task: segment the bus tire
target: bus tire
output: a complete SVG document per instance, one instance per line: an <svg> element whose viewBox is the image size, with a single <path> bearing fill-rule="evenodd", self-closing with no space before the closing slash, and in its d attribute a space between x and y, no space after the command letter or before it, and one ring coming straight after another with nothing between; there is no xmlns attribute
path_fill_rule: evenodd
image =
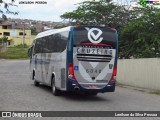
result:
<svg viewBox="0 0 160 120"><path fill-rule="evenodd" d="M55 80L53 76L51 85L52 89L52 92L54 96L59 96L61 91L57 89L55 85Z"/></svg>
<svg viewBox="0 0 160 120"><path fill-rule="evenodd" d="M39 82L37 82L34 78L34 86L38 86L37 87L39 86Z"/></svg>
<svg viewBox="0 0 160 120"><path fill-rule="evenodd" d="M39 86L39 81L38 83L35 79L34 81L34 85L37 86Z"/></svg>
<svg viewBox="0 0 160 120"><path fill-rule="evenodd" d="M33 71L33 76L34 84L35 86L39 86L40 83L35 80L35 73Z"/></svg>

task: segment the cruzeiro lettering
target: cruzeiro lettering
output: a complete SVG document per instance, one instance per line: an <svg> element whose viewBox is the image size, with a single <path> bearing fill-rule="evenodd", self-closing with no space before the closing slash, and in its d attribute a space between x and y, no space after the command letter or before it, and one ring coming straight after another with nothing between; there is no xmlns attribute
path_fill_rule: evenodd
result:
<svg viewBox="0 0 160 120"><path fill-rule="evenodd" d="M101 49L95 48L97 49L93 48L77 48L77 53L80 54L93 54L106 55L112 55L112 50L110 49Z"/></svg>

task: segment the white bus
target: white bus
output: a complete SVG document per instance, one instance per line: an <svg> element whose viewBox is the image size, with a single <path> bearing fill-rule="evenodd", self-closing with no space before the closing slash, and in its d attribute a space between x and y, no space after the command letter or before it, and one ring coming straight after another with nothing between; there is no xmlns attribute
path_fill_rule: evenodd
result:
<svg viewBox="0 0 160 120"><path fill-rule="evenodd" d="M38 34L33 42L33 43L29 49L31 78L34 82L34 86L39 86L39 82L52 87L52 91L54 95L60 95L62 91L77 92L95 95L100 92L102 93L107 92L114 92L115 89L117 64L117 54L118 38L117 31L113 28L97 26L69 26L61 29L53 30L46 31Z"/></svg>

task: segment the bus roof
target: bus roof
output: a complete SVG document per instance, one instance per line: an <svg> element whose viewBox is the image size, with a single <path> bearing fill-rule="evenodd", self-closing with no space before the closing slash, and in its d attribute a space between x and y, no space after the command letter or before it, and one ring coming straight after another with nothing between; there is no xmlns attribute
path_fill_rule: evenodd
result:
<svg viewBox="0 0 160 120"><path fill-rule="evenodd" d="M66 27L58 29L53 29L42 32L37 35L35 39L43 37L57 33L65 31L69 31L72 26L67 26L69 27Z"/></svg>
<svg viewBox="0 0 160 120"><path fill-rule="evenodd" d="M58 29L53 29L42 32L37 35L35 39L47 36L57 33L66 31L70 31L70 28L73 27L104 27L106 26L83 26L79 25L81 26L77 25L79 26L70 26ZM115 29L108 27L105 28L108 28L114 30L115 30Z"/></svg>

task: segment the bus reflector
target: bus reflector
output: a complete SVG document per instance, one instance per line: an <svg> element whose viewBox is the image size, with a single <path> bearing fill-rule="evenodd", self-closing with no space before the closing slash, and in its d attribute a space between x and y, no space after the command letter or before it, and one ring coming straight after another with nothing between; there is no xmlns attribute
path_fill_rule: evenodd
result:
<svg viewBox="0 0 160 120"><path fill-rule="evenodd" d="M68 78L72 80L76 80L74 74L73 64L69 64L68 69Z"/></svg>
<svg viewBox="0 0 160 120"><path fill-rule="evenodd" d="M117 66L115 65L113 69L113 71L111 79L109 82L115 81L116 77L117 70Z"/></svg>

